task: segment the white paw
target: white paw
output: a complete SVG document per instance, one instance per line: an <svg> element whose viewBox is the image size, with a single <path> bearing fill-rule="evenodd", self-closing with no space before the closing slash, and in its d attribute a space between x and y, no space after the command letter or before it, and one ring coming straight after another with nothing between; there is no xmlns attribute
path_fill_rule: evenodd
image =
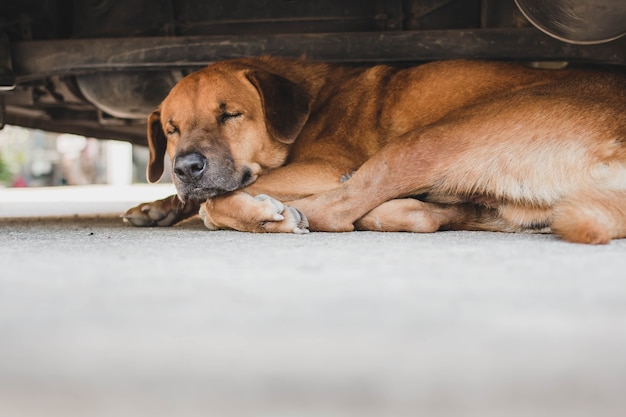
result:
<svg viewBox="0 0 626 417"><path fill-rule="evenodd" d="M284 205L283 203L265 194L261 194L254 197L256 200L265 203L270 211L271 219L263 223L264 229L268 232L276 232L302 234L308 233L308 221L305 215L300 211L293 207Z"/></svg>
<svg viewBox="0 0 626 417"><path fill-rule="evenodd" d="M218 230L220 228L211 222L207 213L206 208L206 204L202 204L199 210L199 216L202 220L206 228L212 231Z"/></svg>

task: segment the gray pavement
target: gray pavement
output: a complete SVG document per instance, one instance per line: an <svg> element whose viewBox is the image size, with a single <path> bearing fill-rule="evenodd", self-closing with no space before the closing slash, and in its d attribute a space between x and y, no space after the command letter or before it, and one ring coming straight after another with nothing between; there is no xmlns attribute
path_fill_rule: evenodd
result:
<svg viewBox="0 0 626 417"><path fill-rule="evenodd" d="M209 233L197 219L173 228L153 229L132 228L110 213L146 196L138 191L116 202L83 202L64 196L71 203L53 205L42 197L18 198L8 190L0 192L0 346L0 416L257 416L261 417L358 416L512 417L523 416L626 416L626 239L598 247L568 244L548 235L448 232L427 235L359 232L343 234L261 235L222 231ZM70 217L44 217L46 204L58 216L62 212Z"/></svg>

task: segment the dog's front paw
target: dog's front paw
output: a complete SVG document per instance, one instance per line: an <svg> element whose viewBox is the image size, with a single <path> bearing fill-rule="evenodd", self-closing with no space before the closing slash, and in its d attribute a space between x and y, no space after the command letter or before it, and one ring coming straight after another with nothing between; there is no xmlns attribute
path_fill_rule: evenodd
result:
<svg viewBox="0 0 626 417"><path fill-rule="evenodd" d="M165 226L171 226L177 221L177 213L163 209L159 204L154 204L157 202L152 202L150 203L143 203L130 209L122 215L123 220L135 226L142 227Z"/></svg>
<svg viewBox="0 0 626 417"><path fill-rule="evenodd" d="M294 207L289 206L265 194L255 196L255 200L262 202L267 206L267 213L271 216L271 220L262 222L262 226L266 232L276 232L301 234L308 233L308 221L305 215L299 210Z"/></svg>
<svg viewBox="0 0 626 417"><path fill-rule="evenodd" d="M299 234L308 233L308 222L303 213L293 207L287 206L275 199L266 195L260 195L253 197L245 193L237 193L211 199L201 206L199 214L208 230L231 229L240 231L251 232L294 233Z"/></svg>
<svg viewBox="0 0 626 417"><path fill-rule="evenodd" d="M202 220L206 228L212 231L223 229L228 229L228 227L221 227L214 223L211 216L209 215L208 210L207 204L202 204L199 210L199 216Z"/></svg>
<svg viewBox="0 0 626 417"><path fill-rule="evenodd" d="M170 226L187 217L197 211L197 204L194 209L193 204L184 204L175 196L171 196L164 199L147 203L143 203L126 211L122 216L123 220L134 226L144 227L165 226Z"/></svg>

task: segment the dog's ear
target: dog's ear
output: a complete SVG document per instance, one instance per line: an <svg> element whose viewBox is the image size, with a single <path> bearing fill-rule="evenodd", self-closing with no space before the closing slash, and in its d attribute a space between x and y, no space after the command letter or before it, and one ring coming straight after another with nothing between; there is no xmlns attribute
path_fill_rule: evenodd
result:
<svg viewBox="0 0 626 417"><path fill-rule="evenodd" d="M293 143L301 131L309 116L311 101L311 96L299 85L283 77L264 71L248 71L246 76L259 92L264 110L266 123L270 134L281 142L288 144Z"/></svg>
<svg viewBox="0 0 626 417"><path fill-rule="evenodd" d="M162 176L164 169L164 160L166 149L166 137L161 124L160 115L160 111L158 110L152 112L148 119L147 132L150 157L147 169L147 178L149 182L153 183L158 181Z"/></svg>

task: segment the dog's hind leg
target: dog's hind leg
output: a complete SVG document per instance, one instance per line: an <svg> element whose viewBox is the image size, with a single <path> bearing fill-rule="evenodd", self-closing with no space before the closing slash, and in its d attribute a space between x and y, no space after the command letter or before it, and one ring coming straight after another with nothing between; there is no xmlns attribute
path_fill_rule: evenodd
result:
<svg viewBox="0 0 626 417"><path fill-rule="evenodd" d="M388 201L380 205L355 222L355 229L360 230L398 232L430 233L440 230L485 230L490 231L507 229L507 223L498 215L497 210L469 203L457 204L443 204L426 202L412 198L402 198Z"/></svg>
<svg viewBox="0 0 626 417"><path fill-rule="evenodd" d="M466 205L446 205L429 203L410 198L390 200L375 208L360 219L355 224L356 230L362 230L396 232L407 232L428 233L438 231L452 222L457 223L473 215L474 210Z"/></svg>
<svg viewBox="0 0 626 417"><path fill-rule="evenodd" d="M626 238L626 190L590 190L565 198L554 207L553 218L551 224L552 231L567 241L582 243L604 244L615 238Z"/></svg>
<svg viewBox="0 0 626 417"><path fill-rule="evenodd" d="M375 208L354 223L356 230L428 233L443 230L463 230L513 232L528 231L543 232L545 228L524 224L502 215L501 207L493 208L471 203L445 204L426 202L411 198L389 200Z"/></svg>
<svg viewBox="0 0 626 417"><path fill-rule="evenodd" d="M428 146L428 141L422 141L418 144L412 143L410 137L387 145L379 152L367 161L353 174L351 178L339 186L331 190L286 203L302 211L307 216L312 231L342 232L354 230L354 223L368 213L384 203L394 199L420 194L420 190L427 191L432 182L429 168L432 164L432 160L420 163L421 144ZM400 167L410 167L414 165L424 168L427 164L426 169L414 170L409 171L409 175L404 175L405 170ZM427 177L412 182L411 174L422 177ZM423 187L413 187L418 182L424 183ZM391 211L393 205L403 203L392 203L388 207Z"/></svg>

